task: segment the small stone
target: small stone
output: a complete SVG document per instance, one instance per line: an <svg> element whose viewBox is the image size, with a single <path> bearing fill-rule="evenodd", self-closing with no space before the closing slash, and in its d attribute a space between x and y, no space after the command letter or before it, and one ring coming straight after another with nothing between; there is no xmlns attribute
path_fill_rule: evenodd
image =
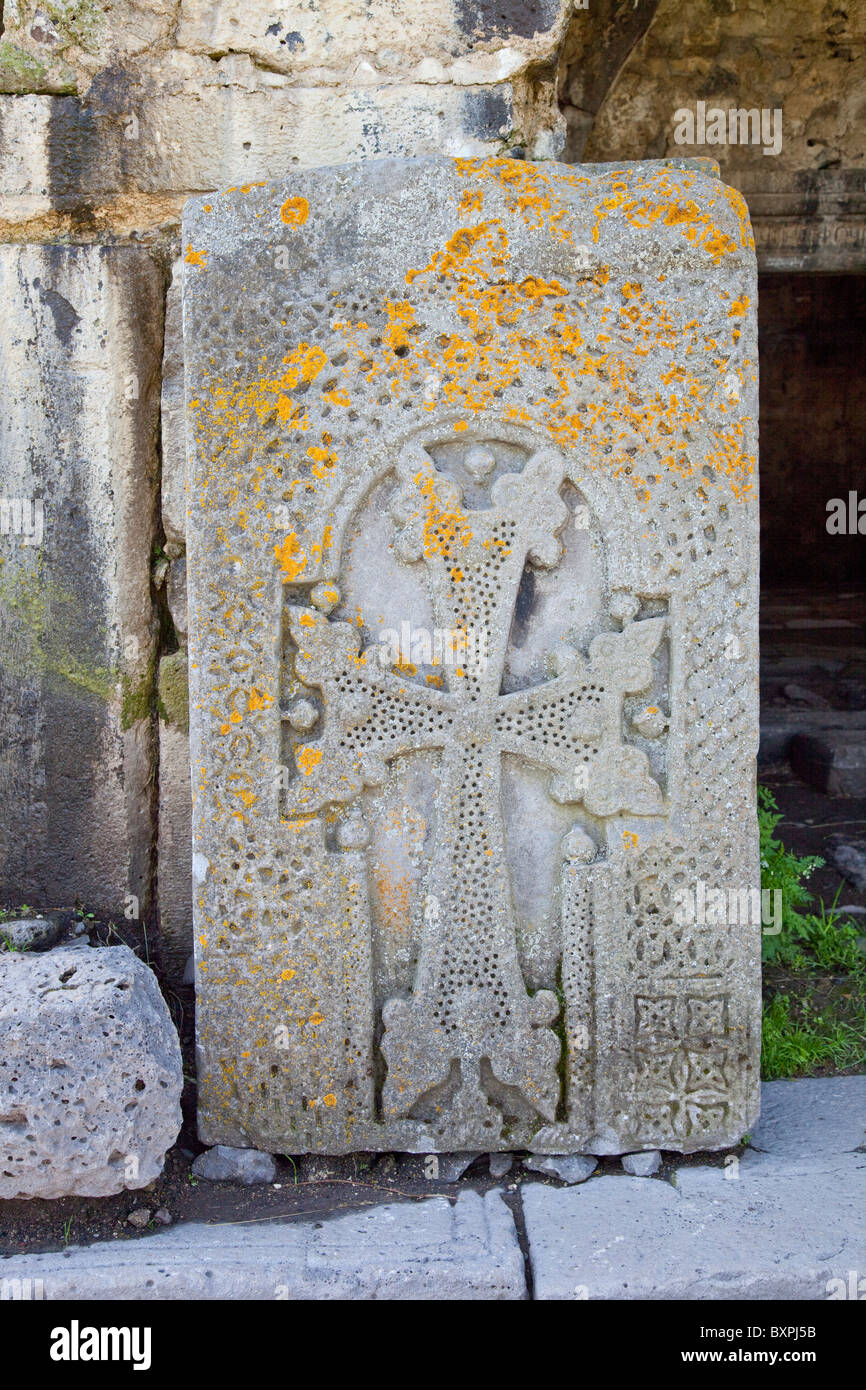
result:
<svg viewBox="0 0 866 1390"><path fill-rule="evenodd" d="M195 981L195 968L194 955L190 954L187 958L184 969L182 983L185 985L194 985Z"/></svg>
<svg viewBox="0 0 866 1390"><path fill-rule="evenodd" d="M655 1150L623 1155L622 1160L622 1167L627 1174L637 1177L648 1177L654 1175L661 1167L662 1159L659 1151Z"/></svg>
<svg viewBox="0 0 866 1390"><path fill-rule="evenodd" d="M161 1226L168 1226L172 1224L173 1218L170 1212L167 1208L163 1207L156 1210L154 1214L154 1224Z"/></svg>
<svg viewBox="0 0 866 1390"><path fill-rule="evenodd" d="M396 1157L392 1154L383 1154L374 1166L374 1173L377 1178L383 1178L388 1179L395 1175L397 1166Z"/></svg>
<svg viewBox="0 0 866 1390"><path fill-rule="evenodd" d="M143 1229L149 1224L152 1214L150 1208L136 1208L127 1216L127 1223L138 1229Z"/></svg>
<svg viewBox="0 0 866 1390"><path fill-rule="evenodd" d="M193 1161L192 1170L196 1177L214 1181L233 1181L248 1185L274 1182L277 1167L271 1154L252 1149L246 1149L223 1145L218 1145L201 1154Z"/></svg>
<svg viewBox="0 0 866 1390"><path fill-rule="evenodd" d="M784 686L784 693L787 700L807 705L813 708L830 708L830 701L818 693L796 683L790 683Z"/></svg>
<svg viewBox="0 0 866 1390"><path fill-rule="evenodd" d="M505 1176L511 1169L513 1162L513 1155L508 1153L491 1153L489 1156L489 1168L490 1176L495 1179L499 1179Z"/></svg>
<svg viewBox="0 0 866 1390"><path fill-rule="evenodd" d="M857 891L866 893L866 840L849 838L837 834L828 841L830 859L834 865L845 878ZM839 909L840 915L848 909Z"/></svg>
<svg viewBox="0 0 866 1390"><path fill-rule="evenodd" d="M23 918L0 922L0 950L6 948L17 951L37 951L44 950L55 944L59 937L59 927L52 919L39 916L31 918Z"/></svg>
<svg viewBox="0 0 866 1390"><path fill-rule="evenodd" d="M449 1183L457 1182L480 1155L476 1152L457 1152L439 1155L439 1180Z"/></svg>
<svg viewBox="0 0 866 1390"><path fill-rule="evenodd" d="M533 1155L524 1160L524 1167L528 1170L559 1178L563 1182L569 1185L575 1185L585 1181L593 1174L597 1167L597 1159L584 1155L564 1155L542 1156Z"/></svg>

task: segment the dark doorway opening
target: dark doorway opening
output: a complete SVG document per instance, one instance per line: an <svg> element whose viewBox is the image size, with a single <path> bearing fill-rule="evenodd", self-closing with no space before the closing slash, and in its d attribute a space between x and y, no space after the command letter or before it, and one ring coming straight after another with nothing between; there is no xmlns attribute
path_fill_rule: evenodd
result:
<svg viewBox="0 0 866 1390"><path fill-rule="evenodd" d="M764 274L759 279L761 542L761 746L759 780L776 795L786 818L780 830L785 843L800 854L820 854L827 864L810 879L809 887L829 905L836 897L866 929L866 536L858 532L858 503L864 501L863 529L866 533L866 275ZM841 510L846 517L843 530L827 521Z"/></svg>

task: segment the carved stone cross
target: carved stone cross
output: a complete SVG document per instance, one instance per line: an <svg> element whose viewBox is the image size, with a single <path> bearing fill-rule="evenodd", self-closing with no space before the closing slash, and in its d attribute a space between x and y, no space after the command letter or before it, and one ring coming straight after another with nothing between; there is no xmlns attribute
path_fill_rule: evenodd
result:
<svg viewBox="0 0 866 1390"><path fill-rule="evenodd" d="M561 1006L551 989L528 994L519 964L500 799L501 758L509 753L551 772L550 794L558 803L582 803L591 815L606 818L623 810L645 815L661 810L662 798L643 752L622 743L622 698L651 684L651 657L662 637L664 618L651 618L594 638L587 658L571 647L557 653L555 678L527 689L501 694L507 642L524 565L555 568L562 550L558 535L571 516L559 493L566 467L562 456L549 446L530 454L521 471L496 473L496 454L481 440L468 443L461 473L483 505L466 508L462 483L437 469L430 453L419 442L406 446L396 466L400 486L390 507L397 526L396 553L405 564L423 564L436 627L452 632L484 635L488 659L456 666L447 690L424 688L378 662L375 646L361 651L358 630L310 608L292 608L290 627L298 649L294 670L304 684L322 691L325 728L318 738L295 745L298 777L292 784L290 813L308 812L355 798L364 786L382 782L392 759L415 750L442 750L436 833L427 878L421 950L412 996L388 1000L383 1010L385 1032L381 1047L389 1068L382 1097L385 1116L405 1117L424 1094L447 1082L459 1066L448 1122L467 1134L500 1123L482 1087L481 1066L485 1059L499 1083L517 1088L538 1114L552 1122L559 1097L560 1040L551 1029Z"/></svg>
<svg viewBox="0 0 866 1390"><path fill-rule="evenodd" d="M684 919L676 904L700 883L729 895L760 887L754 767L758 738L757 625L758 568L756 266L747 208L708 160L577 166L508 158L431 158L295 170L287 181L245 184L189 202L184 215L184 354L187 402L189 651L199 1132L203 1141L292 1153L491 1151L621 1154L644 1148L725 1149L750 1130L759 1109L760 929Z"/></svg>

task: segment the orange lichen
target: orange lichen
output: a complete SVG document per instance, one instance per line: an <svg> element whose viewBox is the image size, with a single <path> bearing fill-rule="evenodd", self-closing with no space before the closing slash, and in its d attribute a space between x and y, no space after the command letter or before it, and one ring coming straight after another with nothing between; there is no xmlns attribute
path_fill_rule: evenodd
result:
<svg viewBox="0 0 866 1390"><path fill-rule="evenodd" d="M280 545L275 545L274 550L276 559L284 576L284 582L296 580L307 564L307 555L301 550L297 534L292 531Z"/></svg>
<svg viewBox="0 0 866 1390"><path fill-rule="evenodd" d="M308 745L296 751L296 761L303 772L305 776L309 776L322 759L323 754L321 749Z"/></svg>
<svg viewBox="0 0 866 1390"><path fill-rule="evenodd" d="M280 211L281 220L286 224L292 226L301 226L305 224L309 215L309 204L307 199L302 196L297 196L286 200L282 205Z"/></svg>

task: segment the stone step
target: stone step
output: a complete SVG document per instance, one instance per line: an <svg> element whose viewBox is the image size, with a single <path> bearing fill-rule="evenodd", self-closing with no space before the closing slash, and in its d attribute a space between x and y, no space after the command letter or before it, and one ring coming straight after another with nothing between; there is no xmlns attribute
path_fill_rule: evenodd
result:
<svg viewBox="0 0 866 1390"><path fill-rule="evenodd" d="M792 742L797 735L817 735L830 730L845 733L866 733L866 711L859 710L789 709L765 709L761 710L758 762L765 763L786 760L790 753Z"/></svg>

